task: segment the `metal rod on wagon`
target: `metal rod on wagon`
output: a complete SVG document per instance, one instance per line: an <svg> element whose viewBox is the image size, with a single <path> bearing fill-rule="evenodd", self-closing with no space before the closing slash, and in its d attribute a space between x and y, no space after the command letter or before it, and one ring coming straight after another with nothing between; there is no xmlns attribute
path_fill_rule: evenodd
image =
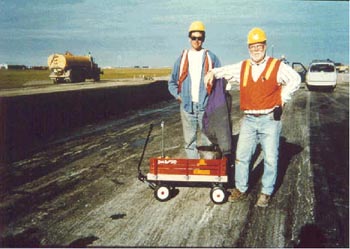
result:
<svg viewBox="0 0 350 249"><path fill-rule="evenodd" d="M162 134L162 139L161 143L162 151L162 158L164 158L164 121L161 122Z"/></svg>

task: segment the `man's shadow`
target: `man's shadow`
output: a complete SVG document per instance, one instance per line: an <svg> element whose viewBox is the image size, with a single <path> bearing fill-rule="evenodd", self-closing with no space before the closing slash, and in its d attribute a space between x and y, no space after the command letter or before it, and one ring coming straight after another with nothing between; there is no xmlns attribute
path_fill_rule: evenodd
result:
<svg viewBox="0 0 350 249"><path fill-rule="evenodd" d="M227 173L228 180L227 187L231 189L235 187L234 172L235 174L235 163L236 155L235 150L236 152L236 147L239 135L237 134L238 135L233 135L231 140L232 142L232 148L231 150L232 152L233 153L228 156Z"/></svg>
<svg viewBox="0 0 350 249"><path fill-rule="evenodd" d="M278 161L278 173L275 185L275 188L274 193L278 191L283 182L283 179L293 157L301 152L304 148L301 145L289 143L285 137L281 137L280 140L279 158Z"/></svg>

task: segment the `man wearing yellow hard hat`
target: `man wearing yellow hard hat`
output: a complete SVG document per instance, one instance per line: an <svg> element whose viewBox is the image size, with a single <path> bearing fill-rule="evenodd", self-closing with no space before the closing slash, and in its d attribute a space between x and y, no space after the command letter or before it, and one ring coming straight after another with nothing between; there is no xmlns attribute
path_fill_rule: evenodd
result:
<svg viewBox="0 0 350 249"><path fill-rule="evenodd" d="M184 49L176 61L173 68L168 84L169 91L179 103L185 143L185 151L188 158L201 158L197 148L200 146L206 147L212 144L208 137L202 132L198 133L198 129L203 132L203 119L209 98L213 91L224 90L223 84L216 84L215 88L210 85L208 86L204 84L204 78L206 73L212 69L220 66L220 62L218 58L212 51L202 48L206 37L206 32L204 24L200 21L195 21L190 24L188 31L190 49ZM226 137L219 142L225 145L221 147L223 154L231 153L231 137L223 136L219 137Z"/></svg>
<svg viewBox="0 0 350 249"><path fill-rule="evenodd" d="M205 80L209 85L216 78L224 78L232 82L238 82L240 87L240 108L245 114L241 124L239 137L236 150L235 171L235 187L232 191L229 200L233 202L245 198L247 194L248 188L249 169L252 157L256 149L258 143L260 143L264 157L264 172L262 178L262 188L256 206L267 207L274 191L277 174L280 135L282 127L281 118L283 106L290 100L293 93L299 88L301 81L299 74L289 66L279 60L266 55L267 45L267 37L264 31L260 28L254 28L249 31L247 39L248 50L250 58L235 64L213 69L205 76Z"/></svg>

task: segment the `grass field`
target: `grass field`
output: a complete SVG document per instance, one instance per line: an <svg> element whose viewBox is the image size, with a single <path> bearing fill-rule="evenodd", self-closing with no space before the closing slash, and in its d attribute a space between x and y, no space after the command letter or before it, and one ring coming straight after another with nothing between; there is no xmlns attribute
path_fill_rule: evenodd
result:
<svg viewBox="0 0 350 249"><path fill-rule="evenodd" d="M3 89L15 88L24 87L27 82L34 81L51 81L49 78L50 70L0 70L0 90ZM108 80L130 78L145 78L166 76L170 75L172 69L168 68L116 68L112 69L103 69L104 74L101 75L101 80Z"/></svg>
<svg viewBox="0 0 350 249"><path fill-rule="evenodd" d="M0 70L0 91L1 89L10 88L15 88L22 87L26 82L33 81L37 81L48 80L49 71L47 70Z"/></svg>

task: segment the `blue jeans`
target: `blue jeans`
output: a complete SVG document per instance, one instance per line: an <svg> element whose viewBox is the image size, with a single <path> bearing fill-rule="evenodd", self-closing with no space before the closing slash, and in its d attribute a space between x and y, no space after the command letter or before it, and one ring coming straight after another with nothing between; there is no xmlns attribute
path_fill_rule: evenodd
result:
<svg viewBox="0 0 350 249"><path fill-rule="evenodd" d="M185 151L188 159L199 159L200 157L199 152L198 154L197 146L208 146L212 144L204 133L197 131L202 131L203 126L202 123L204 111L199 109L198 104L193 103L193 112L191 113L185 111L181 104L180 110L183 129L184 138L185 142Z"/></svg>
<svg viewBox="0 0 350 249"><path fill-rule="evenodd" d="M279 150L279 144L282 127L281 121L275 121L273 118L273 113L257 117L250 115L245 115L242 122L236 151L235 176L235 180L236 188L242 192L246 192L248 188L248 184L250 165L252 157L258 144L260 142L263 153L264 161L264 172L262 178L262 187L261 192L270 196L273 192L277 176L277 170Z"/></svg>

